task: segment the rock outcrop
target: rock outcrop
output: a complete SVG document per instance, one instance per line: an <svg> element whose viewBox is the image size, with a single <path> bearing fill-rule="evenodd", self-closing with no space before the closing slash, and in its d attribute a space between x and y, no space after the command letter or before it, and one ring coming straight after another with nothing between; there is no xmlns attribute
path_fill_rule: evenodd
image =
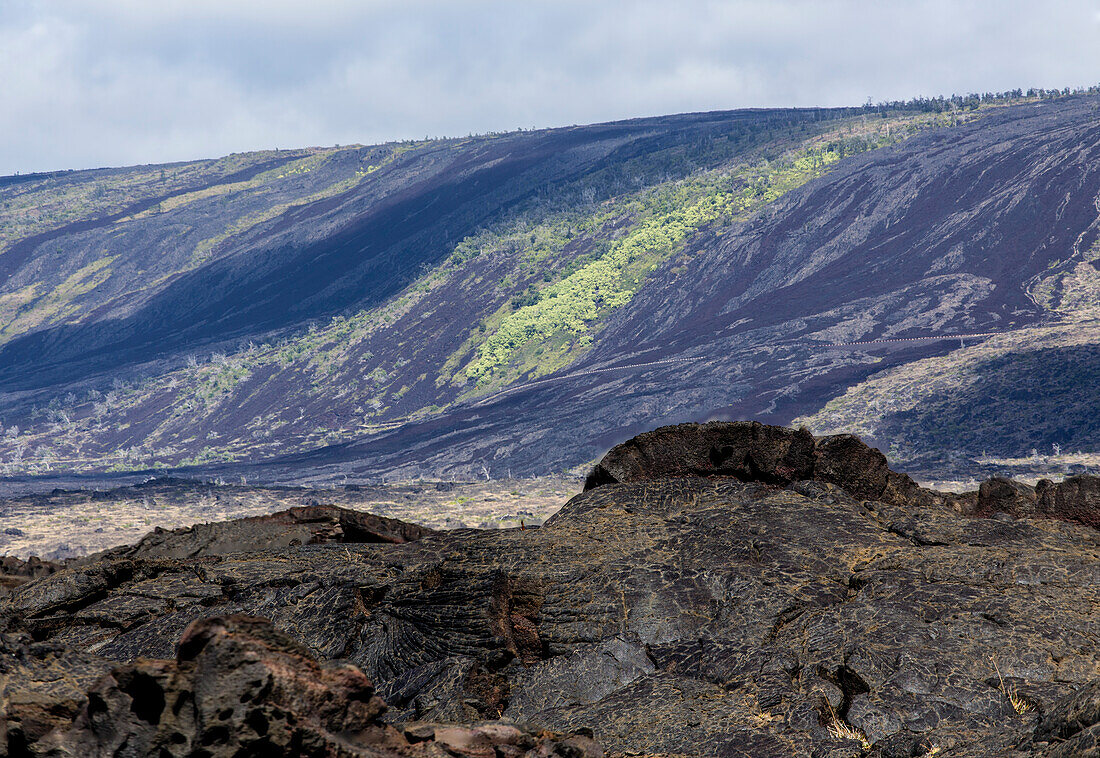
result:
<svg viewBox="0 0 1100 758"><path fill-rule="evenodd" d="M1044 758L1087 758L1100 754L1100 680L1096 680L1058 702L1038 720L1034 729L1023 737L1015 747L1003 753L1003 758L1023 758L1027 756L1040 756Z"/></svg>
<svg viewBox="0 0 1100 758"><path fill-rule="evenodd" d="M294 508L268 515L210 524L203 524L172 530L156 529L133 546L124 546L78 561L85 564L105 557L120 558L186 558L198 555L220 555L309 544L336 543L382 543L399 544L417 540L433 531L419 525L330 505L310 505Z"/></svg>
<svg viewBox="0 0 1100 758"><path fill-rule="evenodd" d="M679 424L641 434L613 448L596 466L586 481L585 490L607 484L666 478L712 476L730 476L741 480L786 484L794 480L811 479L814 466L815 440L809 432L748 422L729 423L714 422L706 424Z"/></svg>
<svg viewBox="0 0 1100 758"><path fill-rule="evenodd" d="M12 556L1 556L0 561L0 597L8 594L10 590L23 584L32 579L46 576L56 571L60 566L56 563L42 560L34 555L25 560Z"/></svg>
<svg viewBox="0 0 1100 758"><path fill-rule="evenodd" d="M920 488L910 477L890 470L885 456L853 435L842 434L815 438L807 431L765 425L757 422L712 422L705 424L691 423L665 427L639 435L613 448L594 468L586 480L585 491L605 484L687 477L733 477L739 480L784 485L797 481L818 481L836 485L851 497L895 503L945 503L949 499L940 494Z"/></svg>
<svg viewBox="0 0 1100 758"><path fill-rule="evenodd" d="M1100 528L1100 477L1083 475L1067 478L1056 485L1048 480L1040 481L1036 489L1038 501L1037 508L1040 514L1053 518L1080 523Z"/></svg>
<svg viewBox="0 0 1100 758"><path fill-rule="evenodd" d="M302 718L324 741L374 729L406 739L460 739L436 724L494 723L491 728L590 734L610 755L963 757L1088 755L1095 743L1100 654L1096 610L1100 605L1100 531L1090 526L1088 482L1039 487L1035 518L975 518L960 514L957 501L918 487L886 467L881 455L849 436L815 439L804 433L745 424L662 429L610 452L584 491L539 529L432 533L406 543L322 542L235 553L117 553L31 581L0 602L0 619L9 635L30 635L27 649L91 674L97 661L111 661L117 673L91 687L86 676L57 694L56 724L36 715L50 710L45 676L8 671L6 697L40 704L9 723L9 730L88 745L91 701L79 700L81 681L134 735L156 732L117 692L140 671L165 692L196 691L197 660L221 661L214 651L257 649L260 661L293 660L306 674L226 715L235 735L247 733L249 708L303 709ZM328 687L366 711L323 710L321 695L275 695L307 684ZM243 679L211 662L209 680L240 698ZM273 630L254 622L201 621L241 614L270 619ZM597 748L575 736L576 745L554 742L561 754ZM987 486L983 507L1014 500ZM375 693L390 710L367 717ZM461 731L471 745L489 739Z"/></svg>
<svg viewBox="0 0 1100 758"><path fill-rule="evenodd" d="M982 517L990 517L998 513L1006 514L1014 518L1033 517L1037 515L1037 497L1035 489L1024 483L996 476L984 482L979 487L975 507L967 514Z"/></svg>
<svg viewBox="0 0 1100 758"><path fill-rule="evenodd" d="M1048 518L1100 528L1100 477L1080 475L1068 477L1058 484L1045 479L1039 481L1035 487L1009 479L996 477L982 483L971 507L962 509L965 514L981 517L990 517L998 514L1005 514L1014 518Z"/></svg>
<svg viewBox="0 0 1100 758"><path fill-rule="evenodd" d="M35 642L28 634L0 635L0 755L21 756L30 754L30 746L51 731L67 728L87 701L87 690L102 676L110 670L112 663L91 653L48 642Z"/></svg>

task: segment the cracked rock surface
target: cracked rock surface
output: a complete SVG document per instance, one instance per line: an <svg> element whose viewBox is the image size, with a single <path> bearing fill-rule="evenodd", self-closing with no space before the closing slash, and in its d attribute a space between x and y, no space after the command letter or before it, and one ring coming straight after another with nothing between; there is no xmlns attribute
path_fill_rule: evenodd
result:
<svg viewBox="0 0 1100 758"><path fill-rule="evenodd" d="M995 516L976 519L966 497L955 499L915 487L906 477L878 468L880 456L853 437L813 439L808 434L743 423L660 430L660 455L631 454L631 469L612 453L594 474L589 487L539 529L427 533L406 543L321 543L182 557L170 549L110 554L18 586L0 607L8 635L25 635L18 651L50 650L56 667L73 660L64 721L92 685L98 660L141 667L140 658L177 659L176 642L186 628L202 617L242 614L270 619L275 629L302 646L302 655L357 666L390 708L380 719L392 724L504 721L557 732L589 730L609 755L693 756L1095 756L1100 733L1100 532L1089 525L1092 482L1042 492L1033 518L1011 518L1006 508L982 508ZM6 700L53 697L30 675L46 652L4 655ZM1015 502L1015 492L1000 486L986 493L990 502ZM699 454L723 471L700 471ZM20 726L8 710L8 733ZM654 440L633 441L635 454ZM680 445L684 465L668 447Z"/></svg>
<svg viewBox="0 0 1100 758"><path fill-rule="evenodd" d="M602 750L583 734L557 739L549 735L530 735L509 724L489 722L465 727L420 723L399 730L378 720L387 708L364 673L346 662L318 662L301 644L275 629L266 620L237 615L204 619L191 625L180 640L176 660L140 660L114 667L95 682L71 723L65 724L66 713L55 713L52 724L19 702L8 719L18 716L20 729L7 729L7 752L14 755L85 756L157 756L163 758L190 756L295 756L315 758L426 758L447 755L474 758L509 756L532 758L601 758ZM42 723L29 724L28 712Z"/></svg>

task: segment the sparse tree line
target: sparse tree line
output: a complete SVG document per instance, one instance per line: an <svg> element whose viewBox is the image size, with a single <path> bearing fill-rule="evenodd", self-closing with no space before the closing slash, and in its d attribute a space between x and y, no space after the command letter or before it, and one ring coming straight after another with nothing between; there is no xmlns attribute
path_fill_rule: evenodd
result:
<svg viewBox="0 0 1100 758"><path fill-rule="evenodd" d="M964 95L954 94L950 96L920 97L904 101L890 101L873 104L869 101L863 108L866 111L878 111L884 115L888 112L898 110L942 113L961 109L974 110L982 105L1009 104L1019 100L1050 99L1075 95L1100 94L1100 84L1087 87L1055 89L1031 88L1024 90L1019 88L1002 92L969 93Z"/></svg>

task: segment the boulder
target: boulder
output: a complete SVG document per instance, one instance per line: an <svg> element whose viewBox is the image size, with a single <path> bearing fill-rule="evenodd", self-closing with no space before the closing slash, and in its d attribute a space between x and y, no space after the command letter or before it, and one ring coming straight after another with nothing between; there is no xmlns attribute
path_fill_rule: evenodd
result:
<svg viewBox="0 0 1100 758"><path fill-rule="evenodd" d="M1083 524L1100 528L1100 477L1084 475L1069 477L1056 485L1048 480L1041 480L1037 486L1037 513L1051 518Z"/></svg>
<svg viewBox="0 0 1100 758"><path fill-rule="evenodd" d="M242 616L204 618L190 626L179 642L177 661L141 659L115 669L96 684L70 730L48 737L45 743L70 755L193 755L201 749L208 756L279 755L352 755L346 733L368 732L367 742L385 740L385 729L375 721L386 710L367 677L354 667L335 663L320 664L299 643L271 628L268 621Z"/></svg>
<svg viewBox="0 0 1100 758"><path fill-rule="evenodd" d="M729 476L745 481L758 481L784 485L796 480L811 478L814 462L814 438L809 432L751 422L713 422L704 424L683 424L665 427L639 435L609 451L586 479L585 491L605 484L678 477Z"/></svg>
<svg viewBox="0 0 1100 758"><path fill-rule="evenodd" d="M1 556L0 561L0 596L6 595L13 589L32 579L47 576L60 568L60 564L42 560L36 556L30 556L26 561L13 556Z"/></svg>
<svg viewBox="0 0 1100 758"><path fill-rule="evenodd" d="M814 464L812 477L816 480L837 485L855 499L876 500L881 497L887 486L891 472L885 457L880 451L865 444L855 435L840 434L822 437L816 440L814 451Z"/></svg>
<svg viewBox="0 0 1100 758"><path fill-rule="evenodd" d="M973 511L967 514L980 517L989 517L996 513L1004 513L1016 518L1031 517L1036 515L1037 505L1036 489L1024 483L1004 478L995 477L985 481L980 485L976 502Z"/></svg>
<svg viewBox="0 0 1100 758"><path fill-rule="evenodd" d="M705 424L683 424L665 427L639 435L609 451L590 473L585 484L586 491L605 484L687 477L732 477L741 481L780 485L812 480L838 486L852 498L896 503L945 504L948 500L942 495L920 487L908 476L890 470L885 456L853 435L840 433L815 439L807 430L765 425L756 422L712 422Z"/></svg>
<svg viewBox="0 0 1100 758"><path fill-rule="evenodd" d="M14 635L0 634L0 755L26 755L30 745L55 729L67 727L85 703L87 690L111 668L112 663L91 653L79 651L51 642L36 642L27 634Z"/></svg>

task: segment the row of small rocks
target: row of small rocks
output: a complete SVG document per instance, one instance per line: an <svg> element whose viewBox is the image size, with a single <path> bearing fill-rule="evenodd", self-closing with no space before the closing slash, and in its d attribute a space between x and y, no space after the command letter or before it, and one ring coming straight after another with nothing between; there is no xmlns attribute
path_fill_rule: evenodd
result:
<svg viewBox="0 0 1100 758"><path fill-rule="evenodd" d="M1016 518L1050 518L1079 523L1100 528L1100 477L1082 475L1067 478L1058 484L1045 479L1039 481L1035 487L1011 479L993 478L982 483L976 495L966 502L973 506L964 510L965 514L980 517L991 517L1001 513Z"/></svg>

